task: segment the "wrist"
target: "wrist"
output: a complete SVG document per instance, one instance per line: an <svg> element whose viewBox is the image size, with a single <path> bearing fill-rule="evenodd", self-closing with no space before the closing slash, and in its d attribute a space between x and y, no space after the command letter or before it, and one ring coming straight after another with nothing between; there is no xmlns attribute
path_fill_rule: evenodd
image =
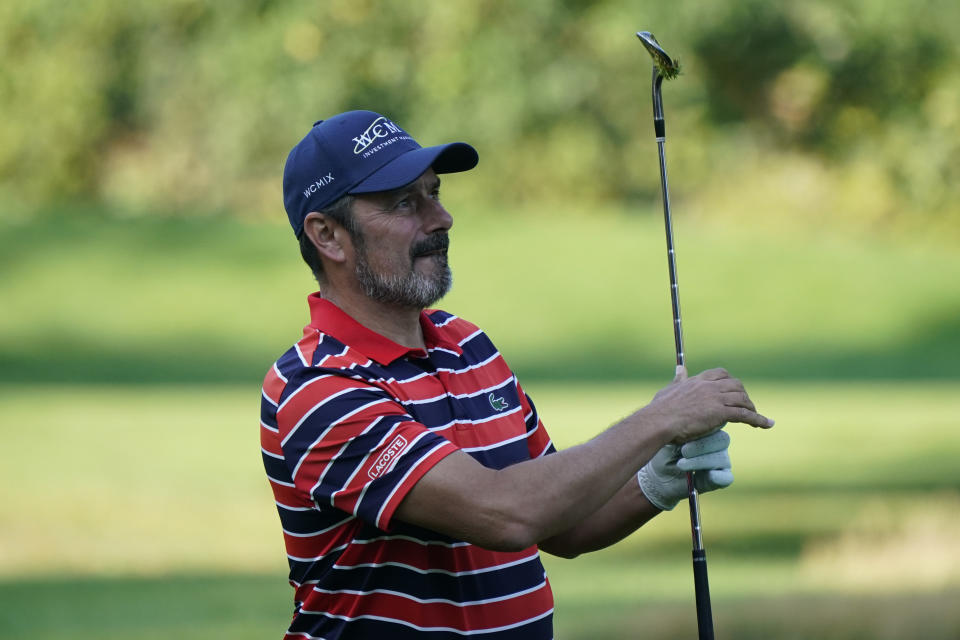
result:
<svg viewBox="0 0 960 640"><path fill-rule="evenodd" d="M640 427L650 436L652 445L655 451L674 441L680 426L674 412L665 411L658 403L654 402L637 411L635 415L640 423Z"/></svg>

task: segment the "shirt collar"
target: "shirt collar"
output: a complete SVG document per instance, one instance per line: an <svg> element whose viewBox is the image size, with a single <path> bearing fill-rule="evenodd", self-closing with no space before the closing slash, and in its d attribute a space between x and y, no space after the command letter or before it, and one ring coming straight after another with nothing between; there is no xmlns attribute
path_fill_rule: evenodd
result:
<svg viewBox="0 0 960 640"><path fill-rule="evenodd" d="M359 351L371 359L383 365L387 365L404 356L424 358L429 354L422 349L407 347L399 344L361 324L330 301L322 298L318 291L308 296L311 319L309 326L322 332ZM421 311L420 322L427 350L439 347L462 355L462 348L446 336L443 331L433 323L426 311Z"/></svg>

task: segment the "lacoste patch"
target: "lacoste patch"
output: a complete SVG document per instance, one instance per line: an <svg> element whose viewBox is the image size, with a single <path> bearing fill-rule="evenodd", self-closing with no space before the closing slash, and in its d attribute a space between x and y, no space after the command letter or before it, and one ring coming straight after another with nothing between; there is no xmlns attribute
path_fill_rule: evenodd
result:
<svg viewBox="0 0 960 640"><path fill-rule="evenodd" d="M377 479L392 467L393 464L409 443L402 435L398 435L393 440L382 452L376 459L367 473L371 479Z"/></svg>

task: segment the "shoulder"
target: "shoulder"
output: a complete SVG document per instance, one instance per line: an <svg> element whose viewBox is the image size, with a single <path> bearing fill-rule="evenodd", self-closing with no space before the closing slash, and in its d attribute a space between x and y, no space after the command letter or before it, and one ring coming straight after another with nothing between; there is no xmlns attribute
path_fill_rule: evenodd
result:
<svg viewBox="0 0 960 640"><path fill-rule="evenodd" d="M489 341L484 331L476 325L458 316L442 310L426 310L426 316L438 331L446 340L462 345L466 342L476 339L484 341Z"/></svg>

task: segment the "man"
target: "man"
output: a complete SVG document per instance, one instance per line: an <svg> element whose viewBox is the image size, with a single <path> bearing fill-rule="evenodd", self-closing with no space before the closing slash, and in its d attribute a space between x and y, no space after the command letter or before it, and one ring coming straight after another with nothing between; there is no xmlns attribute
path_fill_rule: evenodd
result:
<svg viewBox="0 0 960 640"><path fill-rule="evenodd" d="M354 110L317 123L288 156L284 174L284 207L321 290L308 298L312 318L300 341L278 359L264 380L260 429L263 459L281 517L296 605L286 638L487 638L528 640L552 638L552 594L538 555L541 550L568 558L615 543L687 495L684 470L695 469L702 492L732 483L724 422L741 422L768 429L774 422L758 414L740 382L718 368L688 379L684 370L645 407L580 446L556 452L532 402L489 339L473 324L443 311L427 311L451 286L447 249L452 219L439 200L440 174L470 170L479 161L475 150L463 142L423 148L395 123L377 113Z"/></svg>

